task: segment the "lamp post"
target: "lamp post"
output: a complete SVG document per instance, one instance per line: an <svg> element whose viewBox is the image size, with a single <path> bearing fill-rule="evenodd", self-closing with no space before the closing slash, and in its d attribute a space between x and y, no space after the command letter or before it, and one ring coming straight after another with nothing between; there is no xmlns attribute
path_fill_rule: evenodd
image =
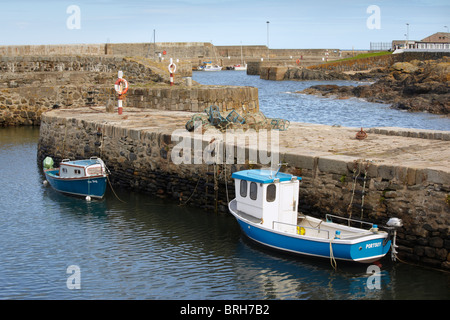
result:
<svg viewBox="0 0 450 320"><path fill-rule="evenodd" d="M408 49L409 45L409 23L406 23L407 28L406 39L406 44L405 49Z"/></svg>
<svg viewBox="0 0 450 320"><path fill-rule="evenodd" d="M269 48L269 26L270 22L268 21L266 21L267 27L267 42L268 54L268 58L270 61Z"/></svg>

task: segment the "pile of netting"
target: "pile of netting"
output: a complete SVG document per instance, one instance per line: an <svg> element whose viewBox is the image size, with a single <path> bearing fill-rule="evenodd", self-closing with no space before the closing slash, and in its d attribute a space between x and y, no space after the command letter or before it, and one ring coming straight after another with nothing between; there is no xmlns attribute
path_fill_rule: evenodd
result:
<svg viewBox="0 0 450 320"><path fill-rule="evenodd" d="M272 129L283 131L287 130L290 124L289 120L274 118L268 118L261 112L240 114L233 109L225 117L221 114L218 106L213 105L203 111L205 112L203 113L194 114L191 119L187 122L185 127L189 131L194 131L200 124L204 130L209 127L213 127L223 131L227 129L241 129L245 130L250 129L258 130L263 129L271 130Z"/></svg>

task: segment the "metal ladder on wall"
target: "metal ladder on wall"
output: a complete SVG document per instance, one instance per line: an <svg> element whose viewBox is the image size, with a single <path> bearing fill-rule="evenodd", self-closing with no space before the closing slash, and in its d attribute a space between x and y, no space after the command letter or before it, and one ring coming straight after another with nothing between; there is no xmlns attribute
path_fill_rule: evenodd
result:
<svg viewBox="0 0 450 320"><path fill-rule="evenodd" d="M359 218L363 220L364 210L364 205L365 195L367 195L368 191L366 187L366 183L370 180L367 176L367 170L369 166L369 161L363 161L359 160L355 162L353 172L352 180L353 180L351 200L349 205L347 209L347 213L349 214L349 218L351 218L354 212L360 212L361 214ZM358 185L361 188L357 188ZM349 222L350 225L350 219Z"/></svg>
<svg viewBox="0 0 450 320"><path fill-rule="evenodd" d="M207 169L205 183L205 199L204 210L214 210L214 214L218 212L218 202L219 180L218 176L219 172L219 165L215 164L210 164L212 165L207 165ZM212 171L210 170L210 166L213 166Z"/></svg>

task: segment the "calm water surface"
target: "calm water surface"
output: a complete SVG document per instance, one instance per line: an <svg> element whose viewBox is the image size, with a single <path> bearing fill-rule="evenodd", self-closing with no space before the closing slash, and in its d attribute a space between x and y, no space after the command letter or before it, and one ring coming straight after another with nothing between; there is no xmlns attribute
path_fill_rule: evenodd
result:
<svg viewBox="0 0 450 320"><path fill-rule="evenodd" d="M347 265L339 262L335 272L327 260L303 259L267 251L242 238L238 225L230 214L215 214L195 208L185 207L146 195L125 190L115 190L122 202L117 199L108 187L105 200L88 202L82 199L61 195L42 184L44 178L36 161L39 128L0 128L0 216L0 299L163 299L188 300L281 299L450 299L450 274L393 262L388 259L381 260L380 289L369 289L367 285L368 275L366 265ZM66 272L71 265L78 266L80 289L68 289L67 280L74 275Z"/></svg>
<svg viewBox="0 0 450 320"><path fill-rule="evenodd" d="M450 130L450 118L426 113L410 113L403 111L390 109L388 104L371 103L357 98L352 98L345 100L340 100L329 98L320 98L315 96L295 93L316 84L359 85L368 83L348 81L273 81L263 80L256 76L248 76L245 71L221 71L219 72L193 72L193 80L203 84L251 86L258 88L260 109L267 117L276 118L283 118L292 121L351 127L397 127L442 130Z"/></svg>

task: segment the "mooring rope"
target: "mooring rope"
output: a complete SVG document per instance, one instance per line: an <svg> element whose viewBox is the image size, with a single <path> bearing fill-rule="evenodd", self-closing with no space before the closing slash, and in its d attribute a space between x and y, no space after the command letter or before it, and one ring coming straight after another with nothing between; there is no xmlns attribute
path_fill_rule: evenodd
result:
<svg viewBox="0 0 450 320"><path fill-rule="evenodd" d="M120 199L117 195L114 189L115 188L113 188L108 175L107 174L107 179L109 184L111 188L111 189L118 200L124 203L126 203L126 202Z"/></svg>
<svg viewBox="0 0 450 320"><path fill-rule="evenodd" d="M63 146L62 157L64 160L65 156L65 150L66 144L67 128L67 122L66 124L67 120L65 123L65 131L63 141Z"/></svg>
<svg viewBox="0 0 450 320"><path fill-rule="evenodd" d="M368 160L367 163L364 167L364 177L362 191L361 209L361 216L360 218L362 221L363 217L363 211L365 196L365 191L367 175L367 171L369 164Z"/></svg>
<svg viewBox="0 0 450 320"><path fill-rule="evenodd" d="M229 202L228 186L228 182L226 168L226 164L224 164L224 179L226 191L227 202L227 206L228 205L230 201Z"/></svg>
<svg viewBox="0 0 450 320"><path fill-rule="evenodd" d="M192 193L188 199L187 199L185 203L182 203L181 200L181 196L180 199L180 204L178 205L182 206L186 205L190 200L195 193L196 191L198 186L201 179L199 178L195 187Z"/></svg>
<svg viewBox="0 0 450 320"><path fill-rule="evenodd" d="M353 183L351 199L349 204L347 208L347 212L349 215L349 219L352 217L352 207L355 193L357 177L360 175L361 171L360 161L358 160L356 160L354 165L353 172ZM350 220L348 222L349 227L350 225ZM356 174L357 168L358 170L358 174Z"/></svg>
<svg viewBox="0 0 450 320"><path fill-rule="evenodd" d="M332 238L330 241L330 263L334 270L337 270L337 263L334 257L332 246Z"/></svg>
<svg viewBox="0 0 450 320"><path fill-rule="evenodd" d="M111 189L118 200L124 203L126 203L126 202L120 199L113 188L109 178L110 171L109 168L108 169L105 163L105 168L107 171L107 176L106 174L107 180L108 182L111 188Z"/></svg>

